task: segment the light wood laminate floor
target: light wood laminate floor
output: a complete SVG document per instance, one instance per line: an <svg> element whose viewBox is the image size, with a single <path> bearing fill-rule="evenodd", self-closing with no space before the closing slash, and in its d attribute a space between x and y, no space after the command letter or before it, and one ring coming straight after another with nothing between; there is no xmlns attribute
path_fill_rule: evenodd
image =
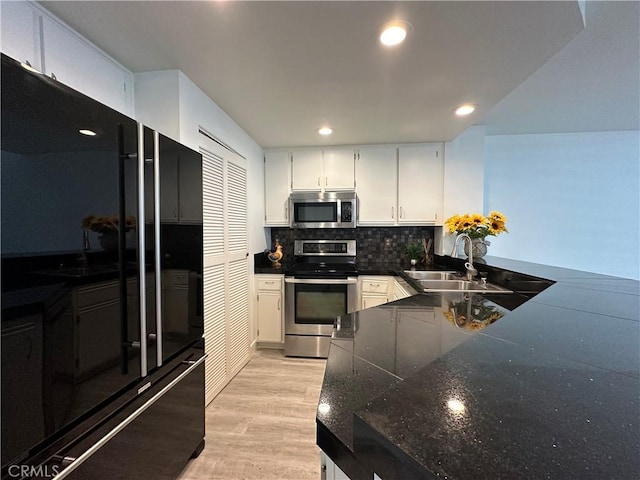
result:
<svg viewBox="0 0 640 480"><path fill-rule="evenodd" d="M178 480L203 480L213 479L236 480L318 480L320 476L319 450L315 443L316 435L315 417L326 361L319 359L285 358L281 350L264 350L257 350L249 362L209 405L206 410L206 446L198 458L190 461L181 474Z"/></svg>

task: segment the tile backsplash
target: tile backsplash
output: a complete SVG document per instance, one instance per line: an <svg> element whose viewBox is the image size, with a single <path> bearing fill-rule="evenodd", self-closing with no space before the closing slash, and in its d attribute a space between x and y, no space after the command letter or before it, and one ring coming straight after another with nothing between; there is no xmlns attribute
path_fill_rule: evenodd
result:
<svg viewBox="0 0 640 480"><path fill-rule="evenodd" d="M359 268L366 269L383 261L392 262L406 260L406 245L411 242L421 242L424 237L427 241L434 238L435 227L398 226L400 227L360 227L353 229L311 229L271 228L271 248L278 239L282 245L285 258L293 259L293 246L294 240L316 239L321 240L340 240L355 239L357 243L357 262ZM429 253L433 256L433 245Z"/></svg>

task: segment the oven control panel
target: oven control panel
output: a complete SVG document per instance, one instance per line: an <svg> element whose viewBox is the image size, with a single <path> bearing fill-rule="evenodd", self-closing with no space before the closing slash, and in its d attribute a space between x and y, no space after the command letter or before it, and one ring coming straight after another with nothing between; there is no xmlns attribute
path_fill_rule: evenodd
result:
<svg viewBox="0 0 640 480"><path fill-rule="evenodd" d="M296 240L294 243L294 254L297 256L311 255L315 256L319 255L342 256L356 256L356 240Z"/></svg>

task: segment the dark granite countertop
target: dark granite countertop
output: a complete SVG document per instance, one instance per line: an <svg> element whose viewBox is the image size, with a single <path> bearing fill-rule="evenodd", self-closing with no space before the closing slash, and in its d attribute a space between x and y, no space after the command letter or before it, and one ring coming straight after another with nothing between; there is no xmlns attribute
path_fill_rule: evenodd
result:
<svg viewBox="0 0 640 480"><path fill-rule="evenodd" d="M334 330L317 415L317 443L351 479L371 479L374 471L384 480L420 478L475 479L640 479L640 281L487 256L476 268L504 278L505 271L523 273L556 282L533 297L517 294L475 294L471 298L461 293L426 293L340 317ZM440 267L459 267L464 260L435 257ZM464 318L466 312L472 312L473 321Z"/></svg>

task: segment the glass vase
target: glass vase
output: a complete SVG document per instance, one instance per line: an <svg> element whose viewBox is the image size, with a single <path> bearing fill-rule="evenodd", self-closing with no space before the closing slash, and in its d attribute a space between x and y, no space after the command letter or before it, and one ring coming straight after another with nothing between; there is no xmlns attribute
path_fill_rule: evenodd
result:
<svg viewBox="0 0 640 480"><path fill-rule="evenodd" d="M473 238L471 243L472 247L473 259L483 258L487 253L487 247L490 243L484 239L486 238ZM468 258L469 256L469 243L464 241L464 251Z"/></svg>

